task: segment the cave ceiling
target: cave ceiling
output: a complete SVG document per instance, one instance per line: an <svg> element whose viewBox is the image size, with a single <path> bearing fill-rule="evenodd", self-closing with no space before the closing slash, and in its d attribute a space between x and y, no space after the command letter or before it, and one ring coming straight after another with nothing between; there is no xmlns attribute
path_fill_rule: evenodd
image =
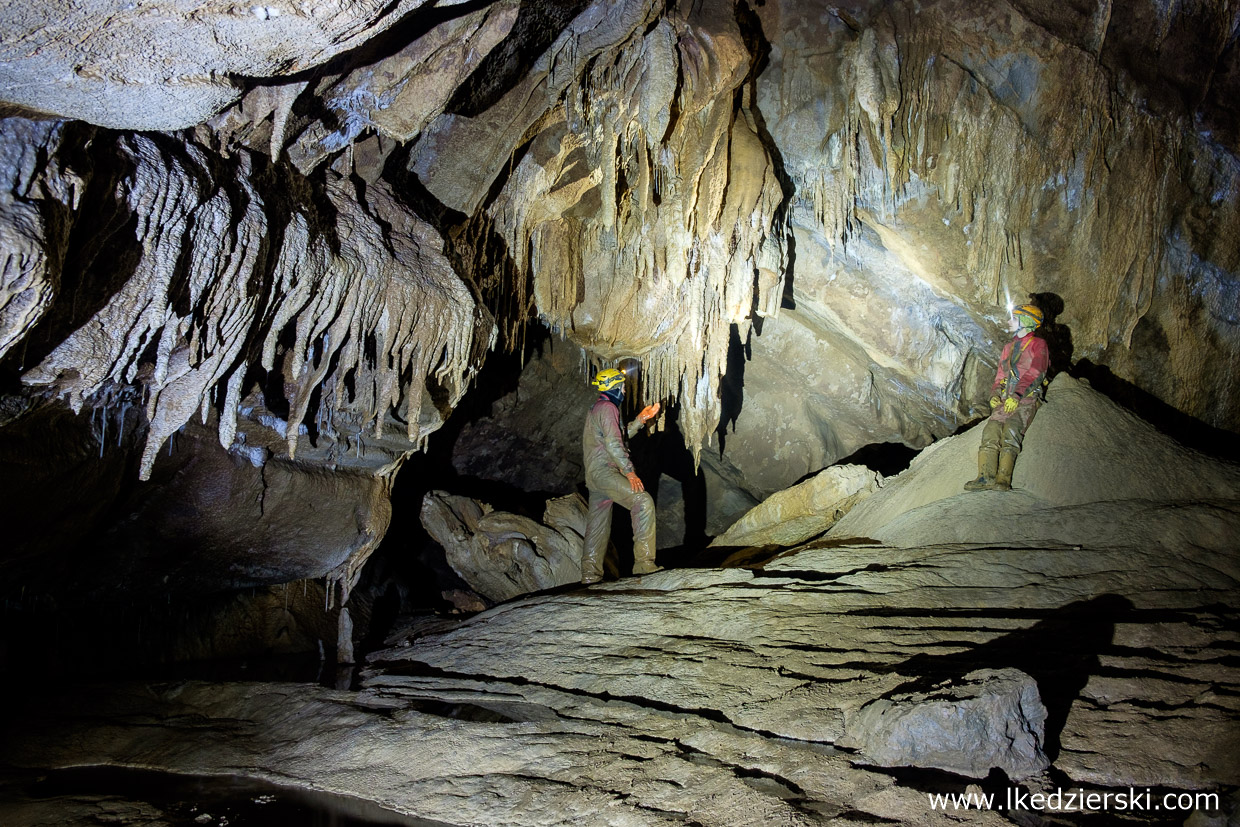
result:
<svg viewBox="0 0 1240 827"><path fill-rule="evenodd" d="M347 582L383 533L390 515L381 501L395 470L441 427L495 349L518 348L532 320L581 351L580 371L634 356L644 367L640 396L677 405L677 429L696 460L726 432L734 466L768 494L873 442L924 446L976 417L1005 332L1006 303L1042 293L1056 317L1062 364L1076 361L1221 432L1240 432L1235 370L1240 359L1240 132L1236 2L855 2L595 0L464 2L101 3L60 1L0 10L0 240L0 351L7 381L2 428L12 430L54 401L102 451L116 439L113 499L125 500L124 478L186 481L231 455L237 490L298 498L299 482L272 488L266 471L350 474L351 528L320 554L272 555L253 582L330 574ZM740 413L724 400L738 345L746 352ZM212 461L165 460L177 435ZM255 520L278 520L264 504Z"/></svg>

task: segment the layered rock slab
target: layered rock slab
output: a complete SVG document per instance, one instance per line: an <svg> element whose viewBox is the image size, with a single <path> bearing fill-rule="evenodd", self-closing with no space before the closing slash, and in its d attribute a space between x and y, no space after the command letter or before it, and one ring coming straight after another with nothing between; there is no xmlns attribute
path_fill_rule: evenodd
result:
<svg viewBox="0 0 1240 827"><path fill-rule="evenodd" d="M91 688L75 715L50 707L60 719L39 735L23 727L0 750L7 765L34 769L76 766L85 761L199 774L243 774L280 784L363 798L396 812L450 824L565 825L587 823L631 827L693 823L722 827L779 823L807 827L840 816L949 825L962 816L977 824L998 825L1003 821L991 812L936 813L928 810L923 793L897 787L889 777L851 768L846 758L827 749L778 742L706 720L615 701L603 701L543 686L391 677L382 686L355 694L302 685L185 683ZM29 813L31 804L8 789L0 792L0 816ZM23 707L30 719L48 727L47 706ZM90 824L90 810L65 824ZM129 810L150 810L134 801ZM62 819L80 811L62 809Z"/></svg>
<svg viewBox="0 0 1240 827"><path fill-rule="evenodd" d="M1199 706L1190 698L1206 692L1227 698L1240 678L1224 655L1237 638L1235 612L1201 608L1236 601L1236 565L1211 569L1190 557L1119 550L896 549L856 547L807 550L779 559L760 572L672 571L591 589L589 595L565 595L501 606L460 629L381 656L393 666L404 661L446 676L477 676L550 685L588 695L626 699L725 720L738 727L808 742L836 743L844 736L850 717L863 706L912 680L962 676L978 668L1017 668L1033 676L1043 691L1053 733L1070 732L1076 744L1088 743L1091 731L1125 733L1128 747L1108 757L1090 752L1088 780L1107 784L1200 785L1236 783L1238 769L1228 746L1240 735L1236 705L1226 701ZM1075 695L1095 679L1102 657L1118 704L1113 710ZM1186 684L1172 716L1138 710L1167 703L1159 681ZM1183 745L1197 757L1184 763L1157 746L1165 740ZM1078 759L1065 743L1055 765L1070 770ZM1152 623L1167 634L1155 649L1134 643L1153 635ZM1128 758L1131 753L1146 756L1141 768Z"/></svg>
<svg viewBox="0 0 1240 827"><path fill-rule="evenodd" d="M450 629L427 630L372 660L360 695L301 686L177 684L87 689L80 718L57 706L21 715L3 760L25 768L110 763L196 773L242 772L282 783L365 797L401 812L454 823L564 824L570 823L663 824L690 818L705 825L822 824L839 815L933 824L947 818L998 824L996 812L932 812L924 794L861 767L878 756L834 750L865 706L916 681L958 683L979 669L1018 670L1031 677L1045 706L1049 752L1070 781L1090 785L1211 789L1240 782L1233 746L1240 733L1240 677L1227 655L1240 641L1240 612L1216 608L1236 595L1236 572L1202 569L1190 555L1152 566L1155 555L1126 550L900 549L865 546L807 549L782 557L761 570L677 570L573 592L506 603ZM1048 576L1075 567L1074 577Z"/></svg>

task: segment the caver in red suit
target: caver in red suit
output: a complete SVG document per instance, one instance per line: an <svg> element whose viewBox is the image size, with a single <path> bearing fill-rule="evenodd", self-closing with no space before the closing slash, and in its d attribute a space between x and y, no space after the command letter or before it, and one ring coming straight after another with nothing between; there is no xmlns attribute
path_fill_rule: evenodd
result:
<svg viewBox="0 0 1240 827"><path fill-rule="evenodd" d="M1022 446L1023 437L1041 404L1049 361L1047 342L1033 334L1043 321L1043 312L1034 305L1024 305L1015 310L1009 323L1015 337L1005 345L1001 355L995 380L992 386L990 404L993 411L984 428L978 458L978 477L964 485L966 490L1010 490L1014 466Z"/></svg>

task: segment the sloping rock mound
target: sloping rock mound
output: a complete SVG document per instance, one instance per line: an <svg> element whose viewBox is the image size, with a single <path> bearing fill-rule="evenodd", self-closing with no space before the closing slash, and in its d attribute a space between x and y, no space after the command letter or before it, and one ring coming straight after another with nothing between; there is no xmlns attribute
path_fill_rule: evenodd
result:
<svg viewBox="0 0 1240 827"><path fill-rule="evenodd" d="M1240 469L1185 448L1090 388L1088 383L1060 374L1048 390L1048 399L1031 425L1015 468L1012 491L962 492L963 483L976 476L976 459L983 422L959 436L944 440L923 452L903 474L891 479L881 491L849 512L829 533L834 539L865 538L903 547L958 543L1001 545L1078 545L1088 547L1121 547L1144 544L1177 551L1194 548L1233 553L1240 545Z"/></svg>
<svg viewBox="0 0 1240 827"><path fill-rule="evenodd" d="M553 499L547 504L542 524L521 515L493 510L489 504L440 491L430 491L424 496L421 517L423 526L445 550L451 568L478 593L493 601L502 601L525 594L580 581L586 505L580 494Z"/></svg>
<svg viewBox="0 0 1240 827"><path fill-rule="evenodd" d="M873 492L882 483L879 475L863 466L845 465L829 467L805 482L775 494L751 510L712 542L712 546L750 546L771 545L794 546L825 532L855 505Z"/></svg>

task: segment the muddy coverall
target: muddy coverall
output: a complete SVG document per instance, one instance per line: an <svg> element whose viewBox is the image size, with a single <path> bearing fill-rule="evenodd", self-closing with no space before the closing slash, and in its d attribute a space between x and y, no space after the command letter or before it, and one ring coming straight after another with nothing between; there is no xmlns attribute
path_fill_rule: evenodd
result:
<svg viewBox="0 0 1240 827"><path fill-rule="evenodd" d="M1002 351L995 380L991 389L991 396L1004 400L1011 398L1018 400L1017 408L1009 413L1002 404L995 407L983 430L979 458L979 474L996 481L1000 487L1010 487L1013 467L1022 446L1023 437L1032 421L1042 400L1043 385L1049 365L1049 353L1046 341L1031 334L1008 342Z"/></svg>
<svg viewBox="0 0 1240 827"><path fill-rule="evenodd" d="M633 492L626 474L634 471L625 438L633 436L646 424L640 420L631 421L626 431L622 430L619 407L601 394L586 417L583 435L583 454L589 499L582 565L582 582L597 582L603 575L603 561L610 534L612 504L617 503L631 512L633 536L634 574L643 574L654 570L656 520L654 500L648 492Z"/></svg>

